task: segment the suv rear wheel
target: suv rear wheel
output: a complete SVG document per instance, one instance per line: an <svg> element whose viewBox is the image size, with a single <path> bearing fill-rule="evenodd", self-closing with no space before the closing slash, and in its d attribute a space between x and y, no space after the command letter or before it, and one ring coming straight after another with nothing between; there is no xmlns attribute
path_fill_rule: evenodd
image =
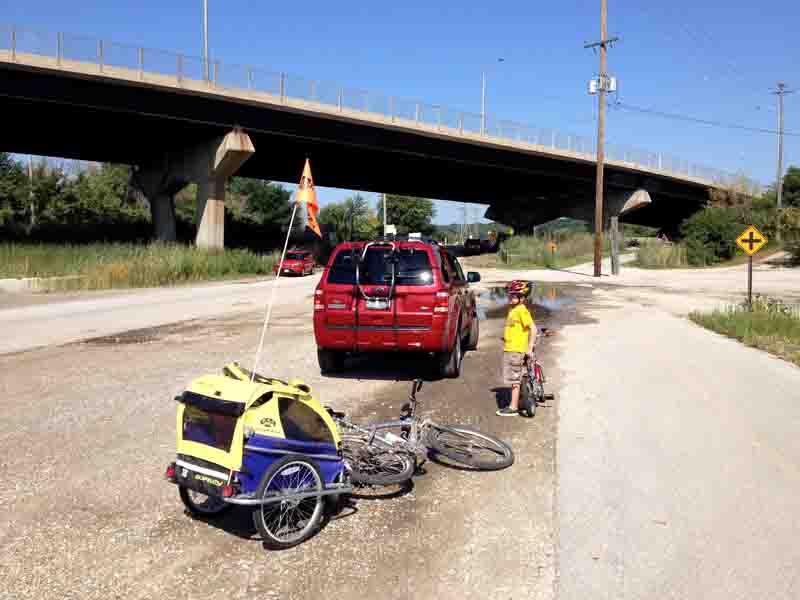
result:
<svg viewBox="0 0 800 600"><path fill-rule="evenodd" d="M461 328L461 323L459 323L453 346L449 352L445 352L440 355L440 371L442 376L446 378L455 378L459 377L460 373L463 355L463 344Z"/></svg>
<svg viewBox="0 0 800 600"><path fill-rule="evenodd" d="M476 350L478 346L479 336L479 322L477 316L473 316L468 335L466 346L466 350L471 351Z"/></svg>
<svg viewBox="0 0 800 600"><path fill-rule="evenodd" d="M319 348L317 350L319 367L322 374L336 373L342 371L344 367L344 352Z"/></svg>

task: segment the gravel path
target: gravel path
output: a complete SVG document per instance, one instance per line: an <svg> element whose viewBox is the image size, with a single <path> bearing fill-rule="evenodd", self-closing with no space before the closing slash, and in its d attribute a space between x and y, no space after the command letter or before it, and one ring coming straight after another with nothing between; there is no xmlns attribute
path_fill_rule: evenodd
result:
<svg viewBox="0 0 800 600"><path fill-rule="evenodd" d="M203 598L219 594L231 598L308 598L326 595L339 598L553 598L556 563L554 504L556 403L541 409L535 421L494 417L501 317L483 321L480 349L465 357L465 374L460 380L432 382L421 393L422 409L443 422L470 423L512 442L518 457L513 468L494 473L469 473L428 463L410 492L391 499L358 498L310 541L288 552L265 552L246 512L235 509L215 524L192 519L184 513L175 488L161 478L166 463L174 457L174 397L194 376L219 370L230 359L250 365L263 312L250 309L221 318L190 321L0 356L0 408L5 416L0 438L0 474L7 485L0 489L0 538L5 550L0 566L0 598L103 598ZM425 361L366 361L354 365L347 378L320 377L317 366L310 318L311 298L306 289L300 286L277 307L261 370L286 377L299 376L309 382L323 401L362 419L395 415L406 398L409 379L425 367ZM559 379L551 356L546 355L550 389L557 389Z"/></svg>

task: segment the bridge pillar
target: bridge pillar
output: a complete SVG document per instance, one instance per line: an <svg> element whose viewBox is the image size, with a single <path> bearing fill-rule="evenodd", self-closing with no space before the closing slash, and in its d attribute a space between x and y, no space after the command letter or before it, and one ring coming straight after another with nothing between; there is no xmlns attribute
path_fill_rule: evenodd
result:
<svg viewBox="0 0 800 600"><path fill-rule="evenodd" d="M626 214L650 204L651 200L649 192L642 188L634 190L607 190L604 197L603 214L603 230L609 230L611 217L623 218ZM594 225L594 196L583 201L564 208L562 216L586 221Z"/></svg>
<svg viewBox="0 0 800 600"><path fill-rule="evenodd" d="M154 232L154 238L159 241L172 242L176 240L176 223L174 197L166 193L163 192L147 196L150 204L151 216Z"/></svg>
<svg viewBox="0 0 800 600"><path fill-rule="evenodd" d="M137 168L130 182L145 194L150 204L155 239L163 241L174 241L176 237L174 195L189 183L194 182L198 183L197 206L197 231L195 242L198 247L211 248L223 248L224 244L225 189L228 180L255 151L249 136L240 130L236 129L221 137L181 150L166 152L156 160Z"/></svg>
<svg viewBox="0 0 800 600"><path fill-rule="evenodd" d="M198 184L196 215L197 229L195 243L198 247L211 248L224 248L225 191L227 178L213 177Z"/></svg>
<svg viewBox="0 0 800 600"><path fill-rule="evenodd" d="M140 191L147 199L150 206L151 218L153 225L153 236L156 241L171 242L176 241L176 225L174 199L174 195L186 185L186 181L176 177L166 165L153 163L143 167L137 168L132 174L131 185Z"/></svg>
<svg viewBox="0 0 800 600"><path fill-rule="evenodd" d="M225 197L227 181L255 151L249 136L240 130L233 130L221 139L213 141L207 149L210 169L198 178L196 246L206 248L224 248L224 235Z"/></svg>

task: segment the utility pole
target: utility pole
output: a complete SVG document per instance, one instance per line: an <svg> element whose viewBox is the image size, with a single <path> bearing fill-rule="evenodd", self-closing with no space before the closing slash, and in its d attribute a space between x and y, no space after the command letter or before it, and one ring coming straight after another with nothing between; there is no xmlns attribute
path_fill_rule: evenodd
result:
<svg viewBox="0 0 800 600"><path fill-rule="evenodd" d="M36 222L35 203L35 195L33 185L33 175L32 156L29 154L28 161L29 189L30 213L30 225L31 231L35 226Z"/></svg>
<svg viewBox="0 0 800 600"><path fill-rule="evenodd" d="M386 237L387 215L386 196L385 192L381 195L383 196L382 201L383 199L383 234L384 238Z"/></svg>
<svg viewBox="0 0 800 600"><path fill-rule="evenodd" d="M784 95L795 92L792 90L786 90L784 82L777 82L777 88L773 93L778 97L778 129L778 158L776 188L777 202L777 223L776 238L779 243L781 241L782 213L783 172L783 154L784 132Z"/></svg>
<svg viewBox="0 0 800 600"><path fill-rule="evenodd" d="M602 246L603 226L604 166L605 110L605 95L611 86L606 71L607 47L619 38L607 38L607 0L601 0L601 38L599 42L585 44L585 48L599 48L600 56L600 64L599 77L596 84L596 88L598 96L598 116L596 172L595 209L594 270L594 277L601 277Z"/></svg>
<svg viewBox="0 0 800 600"><path fill-rule="evenodd" d="M484 70L482 73L481 102L481 135L485 135L485 120L486 122L485 113L485 104L486 82L486 74Z"/></svg>
<svg viewBox="0 0 800 600"><path fill-rule="evenodd" d="M461 244L463 245L465 241L467 233L467 207L466 203L462 203L462 213L461 236Z"/></svg>
<svg viewBox="0 0 800 600"><path fill-rule="evenodd" d="M202 38L203 50L203 69L204 79L207 83L209 80L209 67L208 44L208 0L203 0L202 4L203 6L203 34Z"/></svg>
<svg viewBox="0 0 800 600"><path fill-rule="evenodd" d="M481 123L480 127L481 135L484 135L486 132L486 79L487 81L486 72L485 68L482 72L481 99ZM500 57L497 60L498 64L504 62L504 58Z"/></svg>

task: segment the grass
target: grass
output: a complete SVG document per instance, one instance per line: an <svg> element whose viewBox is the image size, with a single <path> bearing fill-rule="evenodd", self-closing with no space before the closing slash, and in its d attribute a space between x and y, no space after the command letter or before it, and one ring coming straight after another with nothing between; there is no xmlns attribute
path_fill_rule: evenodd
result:
<svg viewBox="0 0 800 600"><path fill-rule="evenodd" d="M570 233L555 237L556 251L551 254L550 245L551 239L542 237L524 236L513 236L504 241L499 252L500 260L498 266L512 268L534 268L538 267L555 268L565 268L592 261L594 249L594 235L587 233ZM604 237L604 256L610 252L610 245L608 239Z"/></svg>
<svg viewBox="0 0 800 600"><path fill-rule="evenodd" d="M637 250L637 255L635 260L632 264L636 267L657 269L660 268L679 268L688 267L687 250L682 244L668 244L655 240L642 240L641 244Z"/></svg>
<svg viewBox="0 0 800 600"><path fill-rule="evenodd" d="M779 300L758 296L754 298L752 312L745 305L733 306L707 313L690 312L690 319L701 326L716 332L736 339L747 345L764 350L790 361L800 367L800 307L787 305Z"/></svg>
<svg viewBox="0 0 800 600"><path fill-rule="evenodd" d="M146 245L101 243L82 245L0 243L0 278L53 277L67 277L49 284L48 291L84 289L93 290L116 288L152 287L253 275L269 274L278 258L277 253L260 255L247 250L230 249L222 251L209 251L184 245L155 243Z"/></svg>
<svg viewBox="0 0 800 600"><path fill-rule="evenodd" d="M688 261L686 247L679 243L674 243L670 245L655 241L644 241L637 251L637 258L628 266L650 269L668 269L675 268L708 269L737 266L747 264L748 256L744 254L738 254L729 260L711 265L690 265ZM785 249L780 244L770 243L767 247L754 256L754 263L762 262Z"/></svg>

